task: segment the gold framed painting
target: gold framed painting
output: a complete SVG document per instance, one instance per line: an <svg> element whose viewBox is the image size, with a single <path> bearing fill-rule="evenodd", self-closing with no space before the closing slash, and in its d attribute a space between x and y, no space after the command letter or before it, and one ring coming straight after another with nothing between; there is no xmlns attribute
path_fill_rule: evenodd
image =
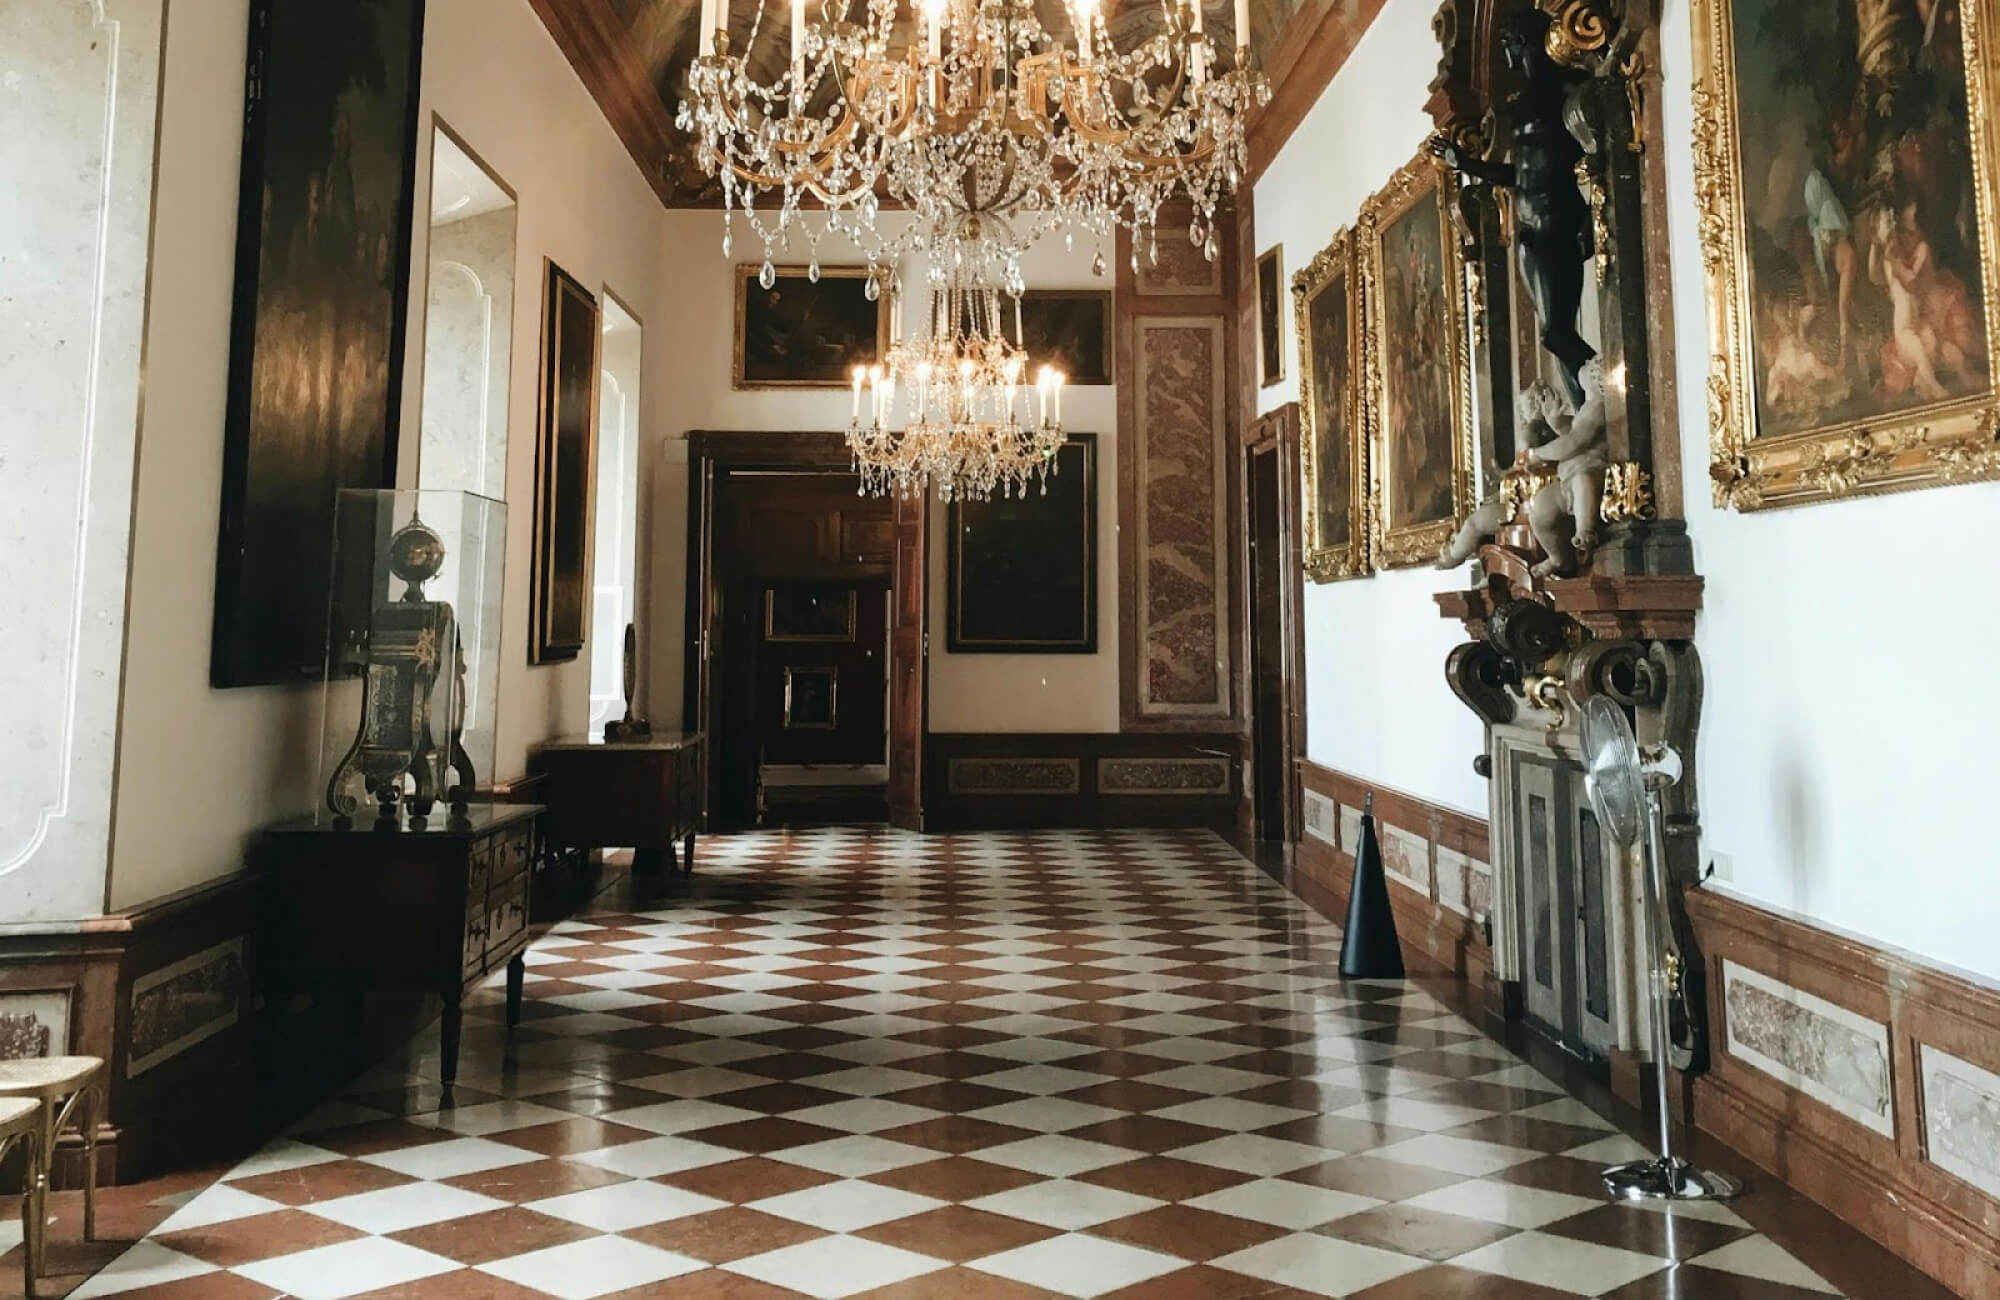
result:
<svg viewBox="0 0 2000 1300"><path fill-rule="evenodd" d="M862 266L822 267L815 276L807 266L779 266L771 289L762 288L760 264L741 264L735 267L735 332L732 381L736 390L807 389L848 389L856 366L873 365L887 353L890 328L890 295L884 292L871 301L867 296L868 268Z"/></svg>
<svg viewBox="0 0 2000 1300"><path fill-rule="evenodd" d="M1747 511L2000 477L2000 414L1992 370L2000 339L2000 254L1996 254L1996 74L1990 49L2000 30L2000 0L1934 0L1929 5L1800 3L1796 0L1695 0L1695 164L1711 348L1707 401L1716 505Z"/></svg>
<svg viewBox="0 0 2000 1300"><path fill-rule="evenodd" d="M1474 506L1474 425L1470 396L1470 364L1464 271L1450 217L1453 180L1426 152L1398 171L1362 210L1361 258L1366 284L1365 346L1373 429L1373 499L1370 507L1381 569L1403 568L1432 562Z"/></svg>
<svg viewBox="0 0 2000 1300"><path fill-rule="evenodd" d="M1305 568L1309 579L1321 583L1368 576L1371 571L1369 524L1369 423L1363 338L1364 296L1352 230L1343 229L1293 281L1294 310L1300 358L1301 464L1306 539Z"/></svg>
<svg viewBox="0 0 2000 1300"><path fill-rule="evenodd" d="M1285 379L1285 351L1282 333L1282 318L1284 294L1283 247L1277 244L1259 257L1256 263L1257 314L1257 337L1260 387L1271 387Z"/></svg>

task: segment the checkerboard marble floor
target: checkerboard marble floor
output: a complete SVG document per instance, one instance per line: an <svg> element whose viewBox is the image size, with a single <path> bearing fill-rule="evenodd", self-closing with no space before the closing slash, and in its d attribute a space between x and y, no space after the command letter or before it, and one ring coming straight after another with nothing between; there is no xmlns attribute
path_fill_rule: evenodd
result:
<svg viewBox="0 0 2000 1300"><path fill-rule="evenodd" d="M1604 1203L1599 1167L1644 1154L1636 1144L1413 984L1340 982L1337 932L1210 834L1079 832L925 837L860 829L709 838L690 894L642 912L601 910L559 927L529 954L526 1016L509 1047L497 988L468 1008L465 1061L453 1096L441 1091L433 1032L192 1198L71 1294L164 1297L793 1297L1354 1297L1358 1300L1820 1299L1836 1289L1723 1206L1665 1212Z"/></svg>

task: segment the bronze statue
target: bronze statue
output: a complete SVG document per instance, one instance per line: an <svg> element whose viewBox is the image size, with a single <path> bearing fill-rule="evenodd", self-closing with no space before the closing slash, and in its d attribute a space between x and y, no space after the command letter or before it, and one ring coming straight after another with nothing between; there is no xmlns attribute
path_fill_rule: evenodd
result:
<svg viewBox="0 0 2000 1300"><path fill-rule="evenodd" d="M1580 371L1597 354L1576 328L1585 282L1585 266L1596 254L1591 210L1577 182L1576 167L1585 152L1565 124L1565 106L1572 78L1542 50L1541 29L1547 21L1530 12L1505 24L1498 39L1508 72L1524 84L1507 108L1512 131L1506 160L1474 158L1446 137L1433 138L1431 149L1438 158L1474 180L1512 191L1514 236L1519 267L1540 324L1540 344L1559 362L1572 409L1580 409L1586 400Z"/></svg>

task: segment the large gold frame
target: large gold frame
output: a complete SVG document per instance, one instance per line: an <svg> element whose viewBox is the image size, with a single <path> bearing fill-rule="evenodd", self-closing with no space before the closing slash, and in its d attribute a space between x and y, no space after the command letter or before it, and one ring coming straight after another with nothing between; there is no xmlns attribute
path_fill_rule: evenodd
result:
<svg viewBox="0 0 2000 1300"><path fill-rule="evenodd" d="M1356 253L1353 229L1343 228L1306 268L1293 277L1292 287L1299 366L1301 424L1300 451L1303 513L1305 518L1305 571L1311 582L1324 583L1372 575L1369 508L1372 495L1369 473L1372 426L1365 334L1368 320L1366 285ZM1321 535L1317 472L1321 427L1326 415L1319 410L1314 390L1315 358L1310 315L1313 302L1337 280L1345 277L1348 286L1347 379L1341 398L1345 410L1350 471L1349 543L1329 547Z"/></svg>
<svg viewBox="0 0 2000 1300"><path fill-rule="evenodd" d="M2000 477L2000 404L1990 381L1985 393L1899 412L1874 421L1852 421L1766 439L1755 435L1757 376L1751 338L1750 279L1740 176L1742 171L1731 0L1692 0L1695 57L1694 152L1699 229L1706 276L1711 352L1707 398L1715 505L1747 512ZM2000 255L1996 251L1996 179L1995 123L2000 114L1988 40L2000 37L2000 0L1963 0L1960 8L1967 70L1970 142L1980 233L1980 258L1989 367L2000 362Z"/></svg>
<svg viewBox="0 0 2000 1300"><path fill-rule="evenodd" d="M1367 394L1372 451L1369 513L1375 525L1377 566L1386 570L1432 563L1475 507L1475 426L1471 397L1471 365L1465 272L1452 215L1457 180L1426 150L1402 168L1364 205L1359 222L1366 303ZM1451 363L1452 517L1399 529L1391 528L1388 369L1393 360L1385 354L1389 323L1384 319L1382 238L1385 231L1434 190L1437 194L1446 307L1446 337L1436 341Z"/></svg>
<svg viewBox="0 0 2000 1300"><path fill-rule="evenodd" d="M836 380L748 380L745 376L745 339L747 296L750 286L758 281L761 263L740 263L735 266L735 308L732 347L732 388L736 391L773 391L786 390L841 391L850 388L851 380L846 377ZM885 360L890 344L891 322L891 295L885 290L875 303L877 352L877 361ZM820 282L835 279L865 280L871 272L866 266L822 266L819 272ZM810 267L804 265L777 265L774 269L779 279L801 279L811 283Z"/></svg>

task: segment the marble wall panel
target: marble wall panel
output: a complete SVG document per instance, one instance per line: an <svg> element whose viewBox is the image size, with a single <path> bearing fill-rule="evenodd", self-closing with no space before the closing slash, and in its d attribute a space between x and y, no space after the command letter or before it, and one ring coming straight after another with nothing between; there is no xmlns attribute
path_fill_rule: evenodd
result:
<svg viewBox="0 0 2000 1300"><path fill-rule="evenodd" d="M472 492L504 500L516 252L516 209L510 207L438 226L431 231L419 475L422 488Z"/></svg>
<svg viewBox="0 0 2000 1300"><path fill-rule="evenodd" d="M1730 960L1723 961L1723 972L1727 1049L1731 1055L1887 1138L1894 1135L1893 1095L1888 1027Z"/></svg>
<svg viewBox="0 0 2000 1300"><path fill-rule="evenodd" d="M1226 717L1230 714L1227 597L1226 359L1223 321L1220 317L1142 318L1137 323L1137 416L1135 434L1139 478L1137 536L1138 703L1141 717Z"/></svg>
<svg viewBox="0 0 2000 1300"><path fill-rule="evenodd" d="M1148 297L1221 295L1224 288L1223 258L1219 256L1211 262L1187 237L1187 224L1183 222L1176 227L1163 225L1156 239L1140 250L1135 284L1138 294Z"/></svg>
<svg viewBox="0 0 2000 1300"><path fill-rule="evenodd" d="M2000 1076L1926 1043L1919 1048L1925 1150L1931 1163L2000 1201Z"/></svg>
<svg viewBox="0 0 2000 1300"><path fill-rule="evenodd" d="M71 992L66 989L0 993L0 1061L69 1055L71 1044Z"/></svg>
<svg viewBox="0 0 2000 1300"><path fill-rule="evenodd" d="M1386 871L1426 896L1431 894L1429 842L1425 837L1400 827L1378 823L1378 838Z"/></svg>
<svg viewBox="0 0 2000 1300"><path fill-rule="evenodd" d="M1080 789L1080 760L1073 758L952 758L948 764L947 787L951 794L999 796L1052 796L1077 794Z"/></svg>
<svg viewBox="0 0 2000 1300"><path fill-rule="evenodd" d="M1351 855L1357 850L1361 840L1361 825L1362 811L1358 808L1343 804L1339 807L1339 844L1343 851Z"/></svg>
<svg viewBox="0 0 2000 1300"><path fill-rule="evenodd" d="M0 643L0 737L0 920L74 920L98 914L104 907L144 324L163 0L36 0L0 5L0 173L15 180L0 207L7 331L0 332L0 387L9 408L0 428L0 461L12 489L0 524L0 585L9 595L8 635Z"/></svg>
<svg viewBox="0 0 2000 1300"><path fill-rule="evenodd" d="M1097 781L1099 792L1105 795L1152 795L1227 794L1230 788L1229 761L1221 758L1104 758L1097 761Z"/></svg>
<svg viewBox="0 0 2000 1300"><path fill-rule="evenodd" d="M126 1077L137 1077L239 1022L246 983L241 937L220 943L134 980L131 996L131 1039Z"/></svg>

